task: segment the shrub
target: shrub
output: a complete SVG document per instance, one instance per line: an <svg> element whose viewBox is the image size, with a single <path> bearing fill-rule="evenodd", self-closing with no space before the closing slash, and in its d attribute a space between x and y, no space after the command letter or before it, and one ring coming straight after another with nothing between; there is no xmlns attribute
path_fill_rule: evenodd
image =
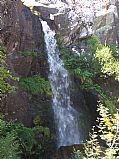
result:
<svg viewBox="0 0 119 159"><path fill-rule="evenodd" d="M53 140L49 128L41 126L40 123L35 124L33 128L29 128L24 126L23 124L11 121L12 122L3 121L1 118L0 121L0 140L4 142L5 146L9 145L7 144L12 144L11 147L11 152L12 150L12 145L15 146L13 150L13 154L15 155L19 149L19 155L24 157L27 158L31 157L38 158L42 156L46 151L49 152L47 151L49 150L45 150L46 145L50 140L50 142ZM14 135L10 142L8 137L14 133L15 134L15 138ZM3 155L6 155L7 153L7 151L6 152L3 146L4 152L3 150ZM7 146L10 147L10 146L11 145ZM7 140L8 138L8 142ZM5 149L7 150L7 148ZM9 133L9 136L8 135Z"/></svg>
<svg viewBox="0 0 119 159"><path fill-rule="evenodd" d="M107 45L110 49L112 52L113 57L118 58L119 60L119 50L114 44L110 44L108 45Z"/></svg>
<svg viewBox="0 0 119 159"><path fill-rule="evenodd" d="M51 88L48 80L47 82L44 78L42 78L38 75L34 75L34 76L23 78L20 79L20 83L22 87L32 94L35 95L40 94L44 94L44 93L48 95L51 94Z"/></svg>
<svg viewBox="0 0 119 159"><path fill-rule="evenodd" d="M6 126L6 122L1 119L0 120L0 158L7 159L19 159L19 157L17 155L18 150L19 146L18 142L16 140L17 137L15 132L13 131L5 131L5 129L3 131L3 128L8 128Z"/></svg>
<svg viewBox="0 0 119 159"><path fill-rule="evenodd" d="M97 48L100 49L102 48L102 45L100 40L97 36L93 35L92 37L87 40L87 44L90 50L90 52L94 54Z"/></svg>
<svg viewBox="0 0 119 159"><path fill-rule="evenodd" d="M112 52L108 46L103 46L102 49L99 50L98 48L96 51L96 57L98 60L101 66L101 72L106 75L110 76L114 76L116 80L118 80L119 82L119 60L113 57Z"/></svg>
<svg viewBox="0 0 119 159"><path fill-rule="evenodd" d="M7 71L5 60L6 56L5 55L6 49L4 47L0 46L0 101L2 98L3 97L8 93L14 92L15 88L15 87L10 85L8 82L8 80L14 80L15 78L14 79L9 71L8 69Z"/></svg>
<svg viewBox="0 0 119 159"><path fill-rule="evenodd" d="M98 107L98 111L100 115L100 118L97 119L98 123L99 123L97 127L98 127L98 132L95 131L95 127L93 127L92 134L90 134L90 138L85 145L85 152L84 154L80 152L80 150L79 149L76 153L75 151L75 159L110 159L116 159L116 158L118 155L119 149L118 144L119 146L119 116L118 112L112 116L109 112L107 108L106 108L100 103ZM98 138L101 138L102 141L105 142L106 146L104 147L102 147L98 140Z"/></svg>
<svg viewBox="0 0 119 159"><path fill-rule="evenodd" d="M20 157L18 155L18 151L19 145L17 141L16 140L16 135L13 133L9 133L5 136L7 137L1 137L0 140L0 158L3 159L20 159Z"/></svg>

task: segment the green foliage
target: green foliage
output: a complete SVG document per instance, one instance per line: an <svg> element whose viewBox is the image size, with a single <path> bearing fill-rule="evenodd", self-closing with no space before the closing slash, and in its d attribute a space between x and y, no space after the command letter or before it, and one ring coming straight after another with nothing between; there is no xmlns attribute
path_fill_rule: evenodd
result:
<svg viewBox="0 0 119 159"><path fill-rule="evenodd" d="M86 79L88 80L94 78L99 74L100 74L100 65L97 60L93 55L89 53L90 54L85 53L87 54L82 54L79 56L77 56L77 60L78 61L74 61L75 64L77 62L77 67L74 68L74 72L75 76L80 77L82 80L83 81L87 80Z"/></svg>
<svg viewBox="0 0 119 159"><path fill-rule="evenodd" d="M13 151L13 155L15 155L14 151L19 150L21 156L24 156L25 158L29 156L35 157L37 158L41 157L44 153L45 146L48 147L45 144L49 142L49 140L53 140L51 138L51 134L49 128L41 126L40 123L36 122L38 123L32 128L28 128L23 125L24 124L13 122L7 122L0 119L0 138L9 148L9 141L11 143L16 147L14 147ZM9 140L7 137L8 134L12 136L13 132L15 135L15 137L13 136L10 141ZM5 151L2 153L6 154L7 152ZM38 139L37 138L38 136L42 136ZM11 146L11 150L12 152L12 148ZM8 141L6 140L8 139ZM15 145L14 144L15 142Z"/></svg>
<svg viewBox="0 0 119 159"><path fill-rule="evenodd" d="M80 54L80 56L77 54L72 53L67 49L69 48L64 47L59 37L57 37L57 41L60 52L62 57L64 61L64 63L66 67L70 72L71 73L80 78L83 80L83 79L86 80L86 79L89 80L89 78L95 78L99 73L100 75L100 71L101 67L97 59L95 58L94 51L92 51L92 49L96 50L97 47L101 48L102 47L101 43L97 37L95 36L93 36L93 37L87 40L87 42L89 46L89 47L92 52L88 53Z"/></svg>
<svg viewBox="0 0 119 159"><path fill-rule="evenodd" d="M17 141L16 142L16 137L14 133L10 133L9 135L9 133L5 136L7 137L1 137L0 140L0 159L20 159L19 155L18 157L18 151L17 153L19 146L19 145Z"/></svg>
<svg viewBox="0 0 119 159"><path fill-rule="evenodd" d="M47 82L43 77L42 79L39 75L35 75L31 77L21 78L20 81L21 86L27 90L29 92L34 95L36 95L40 93L40 94L44 94L44 93L48 95L52 94L51 93L51 88L48 80Z"/></svg>
<svg viewBox="0 0 119 159"><path fill-rule="evenodd" d="M85 145L85 154L81 153L80 150L76 152L75 153L75 159L116 159L116 156L118 156L119 149L118 144L119 146L119 116L118 112L116 113L112 116L109 112L107 108L106 108L101 104L99 104L98 109L99 115L100 113L100 118L97 119L98 123L98 132L96 132L93 126L92 134L90 134L90 138ZM98 138L102 138L100 139L105 142L106 146L107 147L102 147L99 142L98 139Z"/></svg>
<svg viewBox="0 0 119 159"><path fill-rule="evenodd" d="M6 49L1 43L0 46L0 52L4 53L5 54L6 53Z"/></svg>
<svg viewBox="0 0 119 159"><path fill-rule="evenodd" d="M93 74L87 70L83 70L79 68L78 68L74 70L75 76L80 77L80 78L82 82L87 81L91 81L91 80L93 76ZM83 87L82 86L82 88L83 88Z"/></svg>
<svg viewBox="0 0 119 159"><path fill-rule="evenodd" d="M90 50L90 52L94 54L97 48L100 49L102 48L102 45L100 40L97 36L93 35L92 37L87 40L87 43Z"/></svg>
<svg viewBox="0 0 119 159"><path fill-rule="evenodd" d="M87 55L87 53L79 55L70 53L70 51L66 48L60 46L60 51L64 61L66 67L70 72L71 73L80 78L83 80L89 80L90 77L91 79L97 76L100 72L100 65L98 61L93 55L94 54L88 53Z"/></svg>
<svg viewBox="0 0 119 159"><path fill-rule="evenodd" d="M74 153L75 159L86 159L84 156L86 155L84 154L79 150L75 151L74 149Z"/></svg>
<svg viewBox="0 0 119 159"><path fill-rule="evenodd" d="M111 44L109 45L107 45L110 49L112 52L113 57L118 58L119 60L119 50L115 45Z"/></svg>
<svg viewBox="0 0 119 159"><path fill-rule="evenodd" d="M12 132L5 134L3 132L3 136L1 130L2 128L5 124L5 122L0 119L0 158L7 159L20 159L20 157L18 157L18 149L19 145L16 141L16 134L13 132ZM8 80L12 80L14 79L10 73L6 68L5 57L6 59L5 52L6 54L6 50L1 44L0 47L0 101L1 103L3 99L7 94L8 93L14 92L15 87L11 86L8 82Z"/></svg>
<svg viewBox="0 0 119 159"><path fill-rule="evenodd" d="M85 81L85 80L93 79L98 76L106 75L111 76L115 76L115 80L119 80L119 63L118 59L119 55L118 49L114 46L112 45L106 46L102 45L100 41L96 36L92 36L91 38L87 40L88 47L90 48L90 51L87 53L80 54L80 56L75 54L73 54L66 48L62 45L60 40L58 39L59 48L62 56L64 60L65 65L69 70L72 73L76 76L80 78Z"/></svg>
<svg viewBox="0 0 119 159"><path fill-rule="evenodd" d="M6 51L4 47L0 46L0 101L1 99L1 98L7 94L8 93L14 92L15 88L15 87L10 85L8 82L8 80L13 80L14 79L9 71L9 70L6 69L5 60L5 53Z"/></svg>
<svg viewBox="0 0 119 159"><path fill-rule="evenodd" d="M87 40L87 42L89 49L90 49L88 53L84 53L79 55L74 53L71 53L68 49L63 46L58 36L58 42L60 51L66 67L69 69L70 73L81 80L81 83L80 88L84 90L91 91L94 93L96 93L103 104L108 108L109 108L110 113L113 114L115 111L115 104L111 98L105 95L105 93L102 89L98 84L94 82L97 77L99 78L103 78L104 81L106 76L111 76L115 77L116 80L119 80L119 60L118 62L119 53L116 47L112 45L106 46L102 45L98 37L94 36L93 36Z"/></svg>
<svg viewBox="0 0 119 159"><path fill-rule="evenodd" d="M51 138L51 134L48 128L46 127L41 126L38 122L38 121L34 123L34 127L32 128L28 128L23 125L24 124L13 122L8 122L1 119L0 120L0 159L20 159L21 157L26 158L31 158L29 157L36 158L41 158L44 154L48 152L48 150L46 150L48 142L54 140L52 139ZM6 68L5 59L5 49L2 47L0 47L0 99L8 93L10 93L15 89L7 82L12 79L14 79L10 73ZM22 78L20 82L22 83L23 87L30 91L30 92L34 94L39 93L49 93L50 91L50 86L48 81L46 81L38 76L35 76L27 78Z"/></svg>
<svg viewBox="0 0 119 159"><path fill-rule="evenodd" d="M101 66L101 72L106 75L110 76L114 76L117 81L119 81L119 60L113 57L112 52L108 46L103 46L102 49L99 50L98 48L96 51L96 58L98 59Z"/></svg>

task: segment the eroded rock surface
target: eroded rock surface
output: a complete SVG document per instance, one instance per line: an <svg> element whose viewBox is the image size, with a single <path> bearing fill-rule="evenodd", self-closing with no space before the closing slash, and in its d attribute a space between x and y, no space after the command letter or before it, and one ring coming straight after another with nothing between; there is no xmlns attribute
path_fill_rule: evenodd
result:
<svg viewBox="0 0 119 159"><path fill-rule="evenodd" d="M42 77L47 78L47 71L45 71L47 67L46 58L44 51L44 45L43 34L40 21L38 16L31 12L30 9L23 5L21 1L19 0L15 0L11 1L7 0L6 1L2 0L1 2L0 0L0 19L0 40L7 49L7 64L9 69L15 77L25 77L30 76L36 74L40 74ZM34 108L34 112L31 111L32 103L31 95L30 95L20 86L18 82L13 83L17 86L16 93L8 96L5 107L0 109L6 113L6 118L9 119L13 119L21 121L27 125L31 126L33 118L37 113ZM33 52L37 53L37 56L25 56L21 53L24 52L25 55L26 50L27 51ZM42 100L42 98L37 97L39 100L39 103L41 103L40 101L44 100L44 96ZM42 104L39 104L40 107L42 107Z"/></svg>
<svg viewBox="0 0 119 159"><path fill-rule="evenodd" d="M111 5L108 10L104 11L104 13L103 14L98 16L95 21L94 25L95 29L95 32L100 38L103 43L107 43L114 44L118 43L119 36L118 33L119 19L117 9L117 7L113 5Z"/></svg>

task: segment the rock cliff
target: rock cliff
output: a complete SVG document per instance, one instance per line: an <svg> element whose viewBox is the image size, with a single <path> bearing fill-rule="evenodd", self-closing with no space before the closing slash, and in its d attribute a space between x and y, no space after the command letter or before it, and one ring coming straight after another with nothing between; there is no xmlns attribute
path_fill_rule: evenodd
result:
<svg viewBox="0 0 119 159"><path fill-rule="evenodd" d="M57 2L54 2L47 4L43 2L38 4L38 2L32 3L30 7L25 6L21 0L6 1L2 0L0 3L0 18L0 34L1 36L0 41L6 46L7 50L7 63L10 70L15 76L21 77L25 77L30 76L35 74L39 74L43 77L47 78L48 67L45 52L42 28L40 23L39 16L48 22L52 29L56 30L56 32L60 34L63 42L69 47L75 46L80 49L84 48L85 38L91 36L95 32L102 40L104 42L116 44L118 45L119 29L118 30L119 21L118 17L119 11L119 2L112 2L113 5L109 5L108 9L102 6L104 12L100 11L96 5L96 17L91 13L92 18L87 18L86 14L79 14L77 7L83 8L82 13L89 9L90 5L88 7L83 4L79 5L78 1L73 4L67 5L68 2L63 2L58 6L54 4ZM35 113L30 113L33 114L29 117L29 113L31 110L36 108L31 107L31 102L29 94L21 88L16 81L17 89L16 94L10 95L6 102L6 106L4 111L8 113L8 117L20 120L24 122L29 125L30 124ZM21 52L29 51L36 52L38 56L37 57L27 56L26 57L21 54ZM45 103L45 101L39 97L39 103ZM93 12L95 8L91 8ZM81 17L84 16L84 19Z"/></svg>
<svg viewBox="0 0 119 159"><path fill-rule="evenodd" d="M32 13L28 7L24 6L20 0L6 1L2 0L1 2L0 0L0 18L1 16L0 23L0 40L7 49L7 64L9 69L15 77L25 77L30 76L36 74L40 74L42 77L47 78L47 66L46 57L45 53L44 48L43 34L40 21L39 22L39 17ZM5 107L0 109L6 113L6 118L9 119L13 119L24 122L27 125L31 126L32 122L34 116L38 114L34 107L34 103L32 108L32 100L30 95L25 91L21 87L18 83L19 82L15 82L16 88L17 86L16 92L15 94L9 95L6 101ZM26 51L35 52L37 53L37 57L31 56L25 56L21 53ZM39 101L40 105L40 108L41 110L42 104L44 108L44 98L46 97L41 97L37 99L37 104ZM45 104L47 108L47 106L46 102Z"/></svg>
<svg viewBox="0 0 119 159"><path fill-rule="evenodd" d="M72 49L75 46L78 51L85 48L85 39L95 33L99 36L103 43L109 43L116 44L119 48L119 1L114 1L110 3L107 9L103 6L103 14L100 14L102 11L98 9L97 15L91 14L91 18L79 13L77 10L79 3L74 1L72 6L71 1L65 1L61 2L61 6L65 6L59 8L55 6L55 1L51 1L51 3L42 0L38 7L38 2L31 5L25 4L25 6L21 0L0 0L0 41L7 49L7 66L14 76L19 77L26 77L38 74L47 79L48 70L47 57L45 51L45 49L42 29L39 17L47 21L51 28L57 32L61 37L62 42L68 47ZM32 126L32 122L34 117L39 114L42 119L43 124L50 127L54 132L53 117L51 106L51 99L41 95L33 96L24 90L19 84L19 82L13 82L9 81L17 86L16 93L8 96L3 107L0 108L0 112L4 112L7 119L12 119L17 120L22 122L28 126ZM76 107L77 111L81 106L81 111L85 113L86 122L88 118L86 113L91 113L95 114L96 107L97 101L97 97L90 93L84 92L77 90L77 85L80 85L80 81L77 81L77 79L72 79L75 90L71 91L73 92L72 98L76 106L78 102L78 107ZM98 81L102 86L109 96L112 95L119 97L119 93L117 88L118 84L114 87L113 87L115 83L109 78L109 82L105 83L104 81ZM95 120L96 115L91 118L89 116L89 121L90 123L89 128L85 129L86 137L90 128L91 122ZM26 56L24 55L26 51L35 52L38 56ZM66 4L70 2L70 6ZM82 129L82 134L85 132ZM85 9L82 13L87 11ZM87 19L82 18L83 16Z"/></svg>

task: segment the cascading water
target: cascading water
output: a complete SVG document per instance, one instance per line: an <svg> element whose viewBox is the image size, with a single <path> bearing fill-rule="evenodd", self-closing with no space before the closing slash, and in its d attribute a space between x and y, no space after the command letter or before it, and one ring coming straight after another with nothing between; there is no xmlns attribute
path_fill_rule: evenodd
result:
<svg viewBox="0 0 119 159"><path fill-rule="evenodd" d="M57 47L56 41L54 37L55 34L56 33L51 30L46 21L41 21L43 29L44 35L44 40L45 40L48 57L49 68L50 68L49 78L51 85L53 96L52 98L53 102L52 104L54 112L54 116L56 124L57 133L58 143L58 147L63 146L78 144L80 140L80 135L78 125L77 117L77 113L75 109L71 107L70 97L69 84L70 82L67 70L64 67L63 61L59 58L59 51Z"/></svg>

